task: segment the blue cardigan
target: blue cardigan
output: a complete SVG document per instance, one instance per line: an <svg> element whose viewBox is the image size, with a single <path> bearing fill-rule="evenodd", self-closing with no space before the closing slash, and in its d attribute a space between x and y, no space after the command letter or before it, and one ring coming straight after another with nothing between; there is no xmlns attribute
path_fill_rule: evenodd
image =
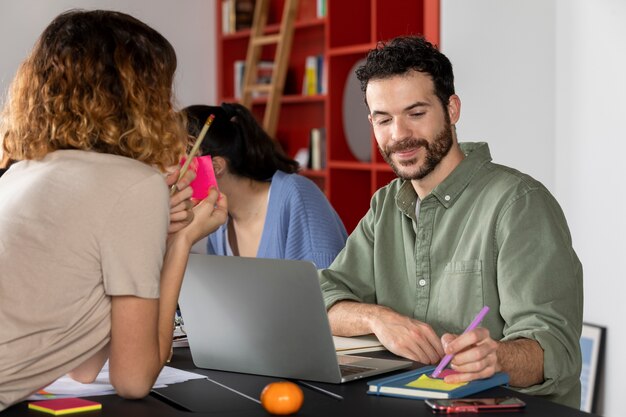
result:
<svg viewBox="0 0 626 417"><path fill-rule="evenodd" d="M312 261L318 269L327 268L345 245L347 233L341 220L317 185L310 180L300 175L277 171L271 179L270 194L265 222L257 254L257 258L270 258L304 260ZM208 237L207 250L209 254L227 255L227 227L225 224Z"/></svg>

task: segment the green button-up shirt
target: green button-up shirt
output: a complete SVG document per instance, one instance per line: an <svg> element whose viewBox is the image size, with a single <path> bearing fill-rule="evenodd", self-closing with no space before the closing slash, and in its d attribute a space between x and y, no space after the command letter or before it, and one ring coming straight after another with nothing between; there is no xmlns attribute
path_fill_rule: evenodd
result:
<svg viewBox="0 0 626 417"><path fill-rule="evenodd" d="M555 199L541 183L513 169L492 163L487 143L462 143L461 147L466 157L450 175L420 202L419 215L416 219L417 195L409 181L397 179L376 192L371 201L371 208L348 239L346 246L329 268L319 273L327 309L342 299L387 306L402 314L430 324L439 335L447 332L460 334L483 306L487 305L492 309L482 323L496 341L526 338L538 341L544 351L544 383L520 390L578 408L580 401L580 385L581 357L579 341L581 331L583 300L582 267L572 247L571 237L563 212Z"/></svg>

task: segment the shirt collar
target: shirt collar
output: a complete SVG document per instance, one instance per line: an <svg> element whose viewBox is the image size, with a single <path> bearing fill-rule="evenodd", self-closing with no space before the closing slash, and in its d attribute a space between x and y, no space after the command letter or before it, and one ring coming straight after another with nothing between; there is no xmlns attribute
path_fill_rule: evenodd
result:
<svg viewBox="0 0 626 417"><path fill-rule="evenodd" d="M436 198L444 207L448 208L452 206L472 179L483 166L486 163L492 161L488 144L484 142L465 142L459 144L465 157L461 162L444 181L437 186L424 200L431 198ZM404 181L396 195L396 205L403 213L412 218L416 215L414 214L417 195L410 181Z"/></svg>

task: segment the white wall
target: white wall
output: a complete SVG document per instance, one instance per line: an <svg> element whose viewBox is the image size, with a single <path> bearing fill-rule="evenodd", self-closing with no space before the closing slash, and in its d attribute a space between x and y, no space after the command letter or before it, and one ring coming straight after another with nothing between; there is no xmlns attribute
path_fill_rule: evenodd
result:
<svg viewBox="0 0 626 417"><path fill-rule="evenodd" d="M554 1L533 0L442 0L441 5L442 28L441 33L441 49L451 60L455 74L455 86L462 103L460 122L456 125L460 141L488 141L494 161L520 169L540 180L550 189L554 191L555 126L554 81L555 67L554 18Z"/></svg>
<svg viewBox="0 0 626 417"><path fill-rule="evenodd" d="M546 184L560 202L568 219L575 248L583 265L585 298L584 321L609 327L600 414L613 417L624 415L621 396L622 372L626 370L626 337L624 321L626 306L623 295L626 288L618 261L624 256L626 233L623 156L626 152L626 128L623 121L626 117L626 23L626 1L617 0L442 0L442 50L450 57L455 69L458 91L463 104L461 120L458 127L460 140L483 139L490 142L493 159L529 173Z"/></svg>
<svg viewBox="0 0 626 417"><path fill-rule="evenodd" d="M175 81L175 91L179 107L199 103L213 104L216 100L215 29L215 0L186 0L182 1L162 0L54 0L0 1L0 81L0 104L20 62L24 59L43 30L59 13L71 8L96 9L108 9L120 11L130 14L157 30L169 40L176 50L178 61L178 68Z"/></svg>
<svg viewBox="0 0 626 417"><path fill-rule="evenodd" d="M556 124L556 180L558 197L566 211L575 238L576 248L583 264L585 277L585 320L608 327L605 371L604 415L614 417L625 415L622 396L623 374L626 369L626 356L624 352L626 344L626 303L624 299L626 285L619 262L626 253L626 197L624 193L626 142L626 101L626 3L622 0L557 0L557 35L556 40L558 76L556 86L557 103Z"/></svg>

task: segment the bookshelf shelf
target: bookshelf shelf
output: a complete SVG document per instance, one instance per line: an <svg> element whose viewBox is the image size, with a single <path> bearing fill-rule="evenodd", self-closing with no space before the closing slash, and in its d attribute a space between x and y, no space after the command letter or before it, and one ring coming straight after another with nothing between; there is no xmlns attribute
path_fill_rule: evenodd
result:
<svg viewBox="0 0 626 417"><path fill-rule="evenodd" d="M319 18L317 19L311 19L303 21L298 21L294 23L294 29L301 29L319 27L323 27L326 23L326 18ZM244 29L236 32L222 35L224 41L240 39L248 39L251 33L250 29ZM279 24L268 24L264 30L264 34L270 34L279 32L280 26Z"/></svg>
<svg viewBox="0 0 626 417"><path fill-rule="evenodd" d="M327 95L285 95L281 97L281 103L310 103L323 102L327 100ZM253 105L255 106L260 105L258 106L266 105L267 99L263 97L260 97L253 100ZM239 100L234 97L222 97L220 101L227 102L234 102Z"/></svg>
<svg viewBox="0 0 626 417"><path fill-rule="evenodd" d="M329 49L328 54L330 56L338 56L356 54L360 54L365 55L372 47L372 43L365 43L363 44L353 45L349 46L339 47Z"/></svg>
<svg viewBox="0 0 626 417"><path fill-rule="evenodd" d="M331 160L328 163L329 168L356 170L371 171L371 165L366 163L358 162Z"/></svg>
<svg viewBox="0 0 626 417"><path fill-rule="evenodd" d="M316 8L317 0L300 0L284 93L282 98L276 138L289 156L293 157L301 148L308 148L312 129L324 129L325 135L323 168L318 170L305 169L300 172L318 184L342 219L350 233L367 210L373 193L396 176L379 154L371 133L364 134L362 139L368 159L354 153L354 142L349 142L346 131L344 109L345 91L355 66L376 43L402 34L424 34L432 43L439 44L439 0L326 0L326 16L318 16ZM245 58L250 30L244 29L234 33L224 34L218 18L217 37L217 49L218 101L236 101L234 83L234 62ZM302 95L305 72L305 62L309 56L320 56L321 72L326 74L325 94ZM278 32L284 0L271 0L266 33ZM367 111L361 98L359 106L348 107L359 123L367 124ZM252 111L261 120L266 100L261 96L253 101ZM263 50L262 59L273 60L274 50L270 47ZM217 1L217 15L221 15L221 2Z"/></svg>
<svg viewBox="0 0 626 417"><path fill-rule="evenodd" d="M304 175L310 178L320 178L322 179L327 177L327 171L325 170L320 170L304 169L300 171L300 175Z"/></svg>

